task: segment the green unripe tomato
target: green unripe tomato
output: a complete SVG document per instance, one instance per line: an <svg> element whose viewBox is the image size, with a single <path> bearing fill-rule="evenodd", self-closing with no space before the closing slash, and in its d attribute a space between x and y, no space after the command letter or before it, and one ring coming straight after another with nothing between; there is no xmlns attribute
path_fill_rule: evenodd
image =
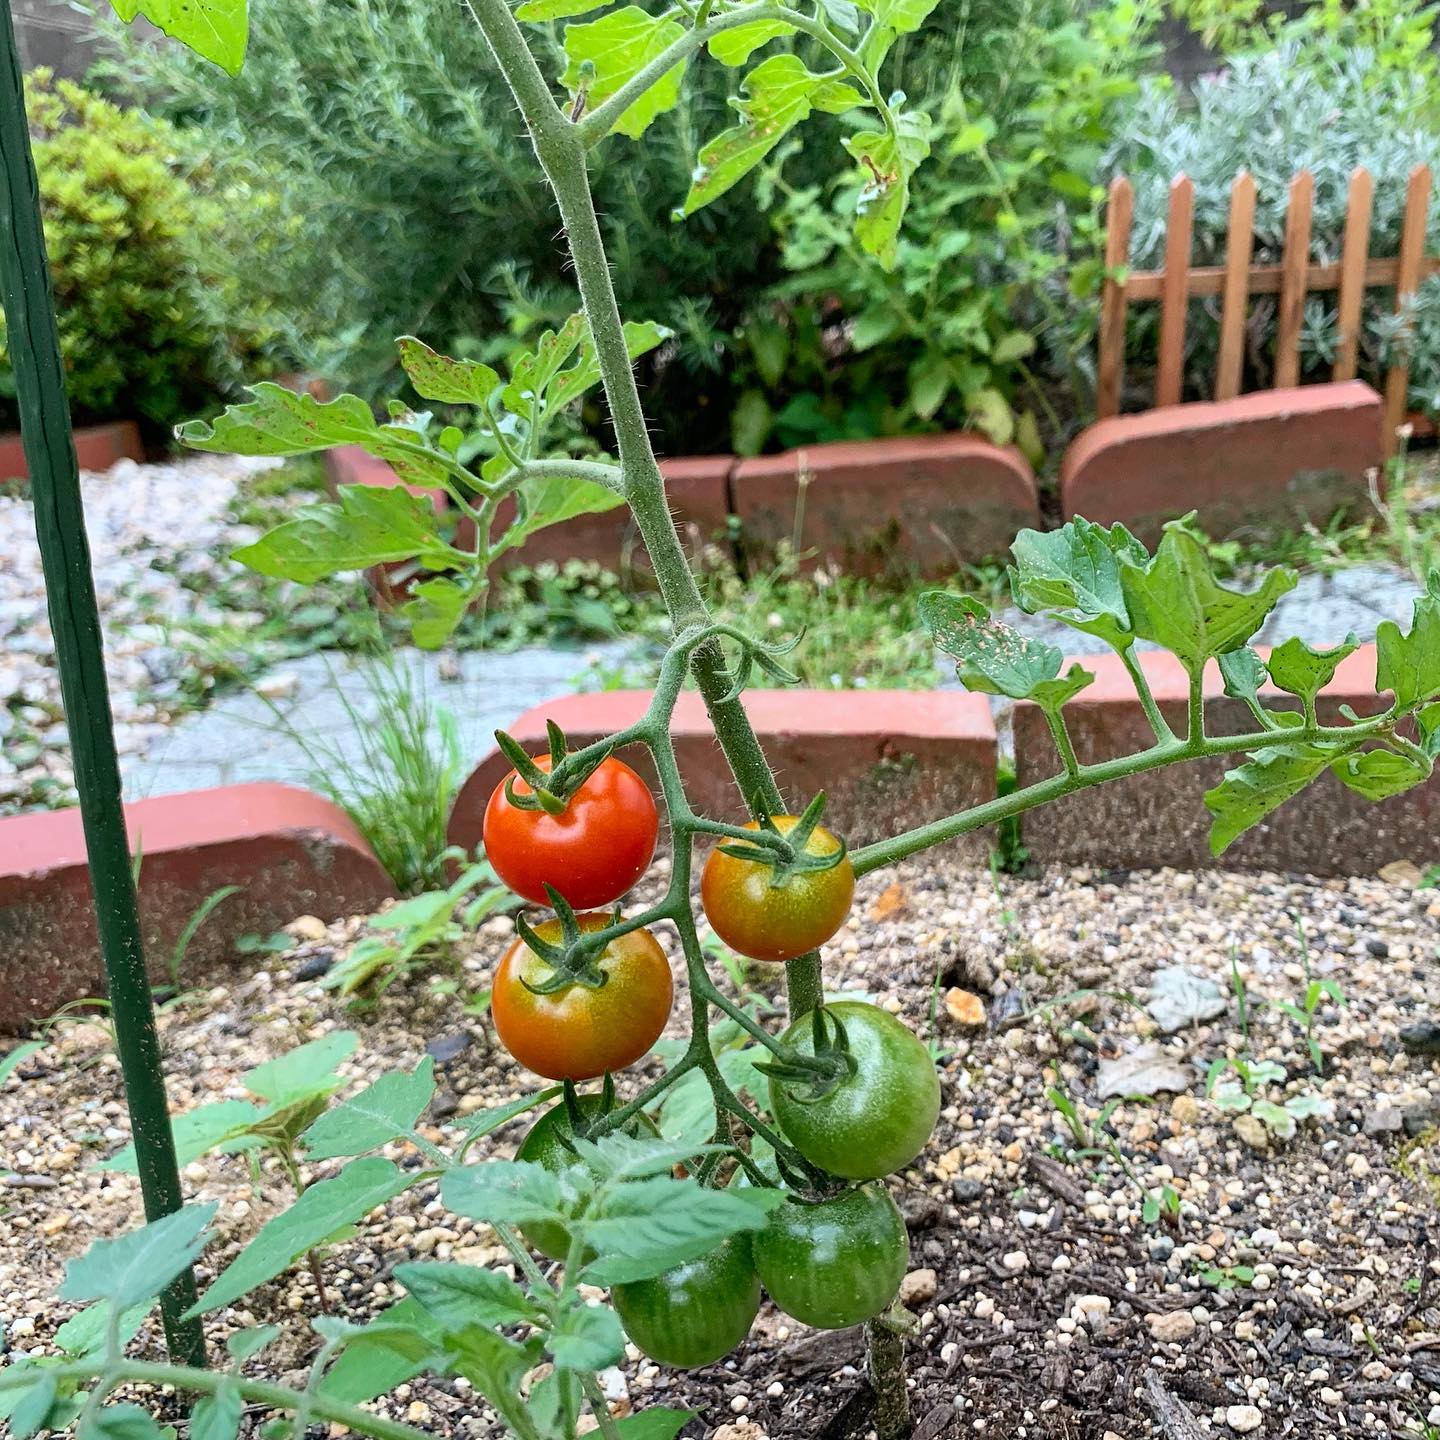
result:
<svg viewBox="0 0 1440 1440"><path fill-rule="evenodd" d="M708 1253L650 1279L613 1286L613 1304L631 1341L651 1359L674 1368L689 1369L714 1363L739 1345L750 1331L761 1302L761 1283L754 1268L748 1237L737 1234Z"/></svg>
<svg viewBox="0 0 1440 1440"><path fill-rule="evenodd" d="M909 1264L909 1242L904 1220L889 1194L879 1186L867 1185L815 1205L793 1199L777 1209L752 1241L753 1260L763 1285L779 1308L803 1323L819 1329L841 1329L858 1324L882 1312L896 1296Z"/></svg>
<svg viewBox="0 0 1440 1440"><path fill-rule="evenodd" d="M516 1153L517 1160L540 1164L554 1174L579 1163L578 1155L564 1143L574 1134L566 1104L562 1102L544 1113L526 1134ZM561 1260L568 1259L571 1238L567 1228L555 1222L538 1222L524 1228L524 1236L532 1247L547 1258ZM578 1095L578 1109L587 1121L602 1114L602 1097L595 1094ZM632 1135L658 1135L658 1131L649 1117L641 1113L623 1127L623 1132Z"/></svg>
<svg viewBox="0 0 1440 1440"><path fill-rule="evenodd" d="M770 1079L771 1109L783 1132L803 1157L819 1168L847 1180L877 1179L905 1167L923 1150L935 1126L940 1106L940 1085L933 1060L915 1035L896 1018L868 1002L842 1001L825 1006L826 1014L843 1024L853 1068L824 1097L811 1098L807 1083ZM797 1019L784 1033L782 1042L802 1054L813 1055L813 1025L809 1015Z"/></svg>

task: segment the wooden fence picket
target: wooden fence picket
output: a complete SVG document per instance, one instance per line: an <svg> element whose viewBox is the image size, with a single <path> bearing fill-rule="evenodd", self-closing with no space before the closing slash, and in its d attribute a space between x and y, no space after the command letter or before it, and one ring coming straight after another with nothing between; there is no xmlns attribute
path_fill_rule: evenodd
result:
<svg viewBox="0 0 1440 1440"><path fill-rule="evenodd" d="M1310 260L1315 183L1311 172L1299 171L1290 182L1283 249L1279 264L1253 262L1257 186L1252 176L1242 171L1232 183L1224 265L1193 267L1194 184L1182 173L1170 185L1162 269L1129 271L1135 193L1127 177L1115 177L1109 187L1097 368L1097 416L1102 418L1120 413L1128 307L1137 302L1159 302L1161 310L1153 402L1157 408L1179 403L1183 393L1188 302L1201 297L1221 297L1220 336L1214 383L1215 399L1228 399L1240 394L1244 374L1250 298L1259 295L1277 295L1273 382L1276 389L1300 383L1300 347L1306 297L1315 292L1338 292L1339 338L1330 378L1341 382L1357 373L1365 291L1377 288L1394 289L1396 312L1403 314L1420 283L1440 271L1440 255L1426 253L1427 225L1432 179L1431 167L1417 164L1409 176L1398 256L1374 258L1370 252L1375 183L1369 171L1359 166L1350 176L1341 259L1336 263ZM1384 378L1386 447L1393 451L1397 429L1405 422L1409 365L1395 364Z"/></svg>

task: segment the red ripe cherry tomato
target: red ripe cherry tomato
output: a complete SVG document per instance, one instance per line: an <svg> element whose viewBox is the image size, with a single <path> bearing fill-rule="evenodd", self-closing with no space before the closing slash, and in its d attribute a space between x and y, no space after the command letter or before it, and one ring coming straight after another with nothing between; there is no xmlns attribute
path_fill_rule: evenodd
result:
<svg viewBox="0 0 1440 1440"><path fill-rule="evenodd" d="M559 815L516 807L505 795L507 781L519 797L532 793L528 784L512 771L492 792L482 825L485 854L503 883L521 897L541 906L551 903L545 887L548 883L575 909L592 909L612 904L634 885L649 866L658 837L658 815L651 793L639 775L625 763L609 756L586 780ZM544 755L535 757L536 766L548 772L551 761Z"/></svg>
<svg viewBox="0 0 1440 1440"><path fill-rule="evenodd" d="M673 985L668 960L650 931L638 928L610 942L595 960L606 981L596 988L577 981L549 994L536 994L526 986L542 986L556 972L519 937L509 948L495 973L490 1009L497 1035L510 1054L525 1067L551 1080L584 1080L627 1067L647 1053L664 1030L673 1002ZM550 920L535 928L540 941L556 944L563 938L559 920ZM582 930L601 930L612 922L607 914L579 915Z"/></svg>
<svg viewBox="0 0 1440 1440"><path fill-rule="evenodd" d="M854 891L854 872L848 856L827 870L798 870L776 884L774 868L764 862L726 855L718 845L707 858L702 875L701 894L705 915L719 938L737 952L753 959L784 962L818 947L835 934L849 913ZM806 842L805 853L818 856L835 854L841 842L823 826L816 826ZM773 825L784 836L796 825L798 816L774 816ZM759 829L753 821L746 828Z"/></svg>

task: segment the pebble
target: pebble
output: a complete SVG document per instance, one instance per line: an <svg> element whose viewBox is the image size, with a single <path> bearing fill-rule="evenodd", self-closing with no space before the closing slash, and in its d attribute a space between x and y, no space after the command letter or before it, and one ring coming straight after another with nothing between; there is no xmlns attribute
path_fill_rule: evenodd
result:
<svg viewBox="0 0 1440 1440"><path fill-rule="evenodd" d="M1175 1310L1167 1312L1146 1314L1145 1323L1153 1340L1160 1344L1182 1343L1194 1336L1198 1324L1189 1310Z"/></svg>
<svg viewBox="0 0 1440 1440"><path fill-rule="evenodd" d="M935 1297L938 1283L936 1271L928 1267L911 1271L904 1278L900 1286L899 1295L900 1302L907 1307L927 1302Z"/></svg>
<svg viewBox="0 0 1440 1440"><path fill-rule="evenodd" d="M1264 1423L1264 1416L1258 1407L1248 1404L1230 1405L1226 1411L1226 1423L1235 1433L1246 1434L1258 1430Z"/></svg>

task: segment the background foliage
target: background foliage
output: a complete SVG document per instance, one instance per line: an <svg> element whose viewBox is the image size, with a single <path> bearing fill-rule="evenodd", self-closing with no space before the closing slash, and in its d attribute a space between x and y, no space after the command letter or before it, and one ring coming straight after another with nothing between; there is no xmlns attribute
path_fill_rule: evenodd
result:
<svg viewBox="0 0 1440 1440"><path fill-rule="evenodd" d="M264 332L244 298L234 263L200 248L204 232L223 229L229 199L187 155L188 136L168 124L120 107L81 86L37 72L28 77L29 113L71 402L77 422L134 416L166 429L189 407L206 404L240 377L256 372ZM14 425L13 380L3 351L4 321L0 317L0 423Z"/></svg>

